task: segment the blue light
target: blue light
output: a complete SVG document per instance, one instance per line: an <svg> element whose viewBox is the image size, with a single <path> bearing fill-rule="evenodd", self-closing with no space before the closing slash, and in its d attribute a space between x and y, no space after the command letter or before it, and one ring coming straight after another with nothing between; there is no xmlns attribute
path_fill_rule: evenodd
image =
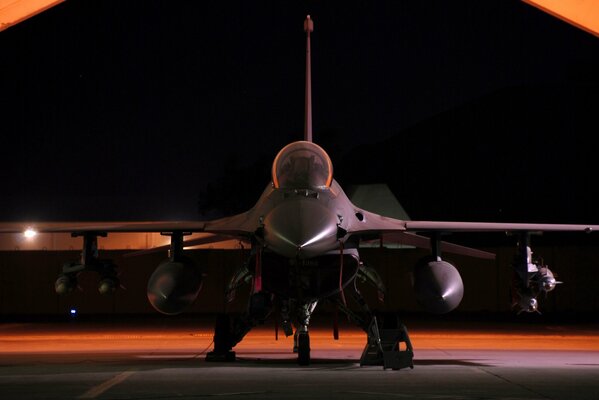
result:
<svg viewBox="0 0 599 400"><path fill-rule="evenodd" d="M72 316L76 316L77 312L77 310L73 308L71 309L70 310L70 315Z"/></svg>

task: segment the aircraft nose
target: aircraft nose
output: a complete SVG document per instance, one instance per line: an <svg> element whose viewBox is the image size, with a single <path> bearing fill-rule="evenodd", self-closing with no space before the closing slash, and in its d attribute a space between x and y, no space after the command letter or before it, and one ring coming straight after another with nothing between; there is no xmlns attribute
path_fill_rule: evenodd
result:
<svg viewBox="0 0 599 400"><path fill-rule="evenodd" d="M270 249L277 253L287 257L309 258L336 247L338 217L316 199L306 198L295 198L286 200L274 208L266 217L264 221L265 242Z"/></svg>

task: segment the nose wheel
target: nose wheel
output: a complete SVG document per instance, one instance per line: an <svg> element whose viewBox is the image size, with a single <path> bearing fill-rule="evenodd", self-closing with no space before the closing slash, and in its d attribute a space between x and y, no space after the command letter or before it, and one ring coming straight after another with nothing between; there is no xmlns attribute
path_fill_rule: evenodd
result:
<svg viewBox="0 0 599 400"><path fill-rule="evenodd" d="M294 347L293 351L298 354L298 365L302 366L306 366L310 364L310 345L309 330L308 328L311 315L317 305L317 301L309 303L304 303L299 307L297 316L298 320L297 329L294 336Z"/></svg>
<svg viewBox="0 0 599 400"><path fill-rule="evenodd" d="M302 332L297 334L296 343L298 358L298 365L305 366L310 365L310 340L308 332Z"/></svg>

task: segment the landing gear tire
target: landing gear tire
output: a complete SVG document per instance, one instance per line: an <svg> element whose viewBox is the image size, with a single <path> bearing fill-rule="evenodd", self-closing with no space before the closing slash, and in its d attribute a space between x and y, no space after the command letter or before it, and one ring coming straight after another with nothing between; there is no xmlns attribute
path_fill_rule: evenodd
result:
<svg viewBox="0 0 599 400"><path fill-rule="evenodd" d="M231 349L230 342L230 333L231 329L230 324L230 319L229 315L225 314L218 314L216 318L215 328L214 335L214 343L216 351L225 351Z"/></svg>
<svg viewBox="0 0 599 400"><path fill-rule="evenodd" d="M235 352L231 351L232 347L231 342L231 328L229 315L225 314L218 314L216 320L214 338L214 350L206 354L206 361L210 361L231 362L236 360Z"/></svg>
<svg viewBox="0 0 599 400"><path fill-rule="evenodd" d="M310 364L310 341L308 333L301 333L298 335L297 342L298 364L302 366L306 366Z"/></svg>

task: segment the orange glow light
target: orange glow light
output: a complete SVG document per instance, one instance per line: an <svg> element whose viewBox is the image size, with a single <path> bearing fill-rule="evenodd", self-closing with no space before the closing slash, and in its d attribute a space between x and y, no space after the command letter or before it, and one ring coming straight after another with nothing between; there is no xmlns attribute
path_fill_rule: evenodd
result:
<svg viewBox="0 0 599 400"><path fill-rule="evenodd" d="M78 352L90 353L124 351L140 352L152 351L188 352L192 349L211 348L213 336L212 326L177 327L170 325L168 329L143 326L137 327L112 327L88 325L83 324L76 327L55 325L49 330L45 325L30 331L31 326L0 332L0 358L8 354ZM599 335L593 330L567 329L554 331L523 326L521 331L490 331L474 329L461 330L447 329L413 329L410 333L411 340L415 348L419 350L443 349L452 350L489 350L580 351L595 352L599 351ZM274 331L271 327L262 326L254 329L234 348L240 355L263 354L268 358L276 358L281 356L293 358L293 337L280 336L278 342L274 337ZM311 330L311 349L320 354L342 352L358 360L366 342L366 334L357 328L342 328L339 341L333 340L331 329L317 328Z"/></svg>
<svg viewBox="0 0 599 400"><path fill-rule="evenodd" d="M599 37L599 2L595 0L522 0L526 3L536 7L579 28Z"/></svg>
<svg viewBox="0 0 599 400"><path fill-rule="evenodd" d="M0 0L0 31L25 20L42 12L64 1L65 0Z"/></svg>

